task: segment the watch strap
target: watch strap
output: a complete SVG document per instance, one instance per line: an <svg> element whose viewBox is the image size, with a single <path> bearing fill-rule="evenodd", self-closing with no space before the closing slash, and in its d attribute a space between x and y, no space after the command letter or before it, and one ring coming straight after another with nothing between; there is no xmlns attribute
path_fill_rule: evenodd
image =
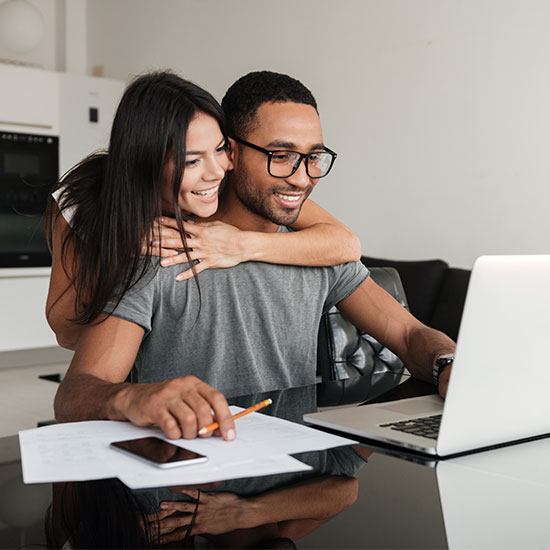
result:
<svg viewBox="0 0 550 550"><path fill-rule="evenodd" d="M438 356L434 363L432 373L433 381L435 386L438 387L439 385L439 378L442 371L445 367L453 363L455 357L455 353L443 354L445 355Z"/></svg>

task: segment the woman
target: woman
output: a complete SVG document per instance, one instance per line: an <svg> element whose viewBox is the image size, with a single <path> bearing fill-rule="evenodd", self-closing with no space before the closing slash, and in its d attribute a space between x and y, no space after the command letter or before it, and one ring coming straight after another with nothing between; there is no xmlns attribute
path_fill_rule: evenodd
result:
<svg viewBox="0 0 550 550"><path fill-rule="evenodd" d="M48 225L53 261L47 308L48 321L61 346L74 349L84 327L102 313L108 300L114 296L120 299L144 273L153 255L165 256L160 265L201 261L177 277L183 280L207 268L228 267L252 259L268 262L301 265L331 265L359 259L360 245L355 235L313 202L307 200L294 229L300 230L298 239L295 234L268 235L242 231L221 222L198 224L184 221L184 215L211 216L217 209L219 188L229 164L224 116L220 106L209 93L169 72L158 72L138 77L125 91L114 119L108 152L91 155L75 168L60 182L49 210ZM204 154L185 148L190 132L208 144L209 150ZM193 251L186 245L189 234L193 239Z"/></svg>
<svg viewBox="0 0 550 550"><path fill-rule="evenodd" d="M114 120L108 153L89 157L63 180L57 200L61 210L53 216L53 270L48 307L50 319L62 319L61 331L56 330L61 343L78 346L69 369L56 394L54 406L57 421L72 421L98 419L128 420L137 425L158 425L169 438L195 438L200 428L217 420L223 439L235 439L235 426L224 394L246 385L261 391L267 389L266 378L312 379L312 369L293 368L280 353L267 372L255 363L271 361L269 353L257 354L248 346L249 362L238 363L243 351L227 331L228 346L217 346L212 320L221 325L226 319L219 291L228 292L226 286L216 286L216 273L208 272L202 278L209 290L201 299L200 277L178 288L174 270L162 271L153 257L152 241L165 239L158 232L158 217L173 216L191 269L195 269L183 222L184 213L207 217L216 210L218 189L231 162L227 154L223 112L212 96L199 87L165 71L143 76L130 85L124 94ZM323 217L305 225L321 225L292 239L293 248L282 240L276 254L289 247L289 262L296 262L315 243L317 250L339 248L339 244L318 237L326 234ZM138 310L152 313L151 324L127 318L123 301L136 298ZM265 274L264 261L236 268ZM315 277L328 294L328 277ZM273 308L265 313L284 317L282 308ZM285 281L270 269L269 276L283 286ZM261 288L251 289L246 299L251 300ZM222 274L222 279L233 278L234 270ZM272 288L259 277L254 284ZM243 324L247 313L235 312ZM214 316L200 313L203 304ZM198 358L203 352L217 357ZM234 282L246 287L246 278ZM300 343L302 355L309 353Z"/></svg>

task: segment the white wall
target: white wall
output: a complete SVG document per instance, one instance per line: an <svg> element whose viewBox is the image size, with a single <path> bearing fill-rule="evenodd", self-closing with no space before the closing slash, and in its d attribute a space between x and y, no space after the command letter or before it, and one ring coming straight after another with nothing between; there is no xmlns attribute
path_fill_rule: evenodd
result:
<svg viewBox="0 0 550 550"><path fill-rule="evenodd" d="M27 0L41 13L43 20L43 32L41 40L32 51L21 53L14 52L5 47L0 39L0 59L7 60L20 64L24 64L34 66L38 68L53 70L56 68L56 44L55 38L56 34L59 30L56 26L56 21L58 6L55 4L61 2L61 0ZM0 4L4 4L6 0L1 0Z"/></svg>
<svg viewBox="0 0 550 550"><path fill-rule="evenodd" d="M363 254L404 259L439 257L466 268L481 253L548 253L549 218L546 214L549 201L550 53L550 3L545 0L304 0L230 0L95 0L88 2L88 66L105 65L105 76L124 79L150 68L171 67L212 91L219 99L234 80L250 70L267 69L289 73L310 86L319 103L327 145L340 153L332 175L320 183L313 197L356 231L363 242Z"/></svg>

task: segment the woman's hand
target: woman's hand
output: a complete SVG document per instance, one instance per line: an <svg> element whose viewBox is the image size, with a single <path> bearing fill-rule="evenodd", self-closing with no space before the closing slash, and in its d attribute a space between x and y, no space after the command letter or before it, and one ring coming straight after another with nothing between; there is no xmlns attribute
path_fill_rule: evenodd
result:
<svg viewBox="0 0 550 550"><path fill-rule="evenodd" d="M152 256L167 257L175 256L181 253L183 246L175 220L169 218L161 217L155 220L155 225L152 236L143 238L141 255L145 256L149 252ZM170 220L174 222L173 224L167 224L165 220Z"/></svg>
<svg viewBox="0 0 550 550"><path fill-rule="evenodd" d="M214 535L226 533L242 527L239 523L244 514L243 508L246 500L232 493L226 492L200 492L200 501L191 535L207 534ZM160 511L156 514L149 514L149 520L154 531L157 520L159 525L160 545L182 540L186 535L192 519L193 513L197 505L196 501L199 496L199 491L192 489L178 489L177 491L194 499L194 501L162 501Z"/></svg>
<svg viewBox="0 0 550 550"><path fill-rule="evenodd" d="M196 261L195 272L199 273L207 269L232 267L249 259L247 252L245 240L246 233L231 225L219 221L202 223L184 222L184 228L190 253L191 260ZM152 241L153 249L153 254L163 257L160 264L164 267L188 262L188 258L183 249L181 237L177 229L176 219L164 217L160 219L159 232ZM193 277L193 270L189 269L175 277L179 282Z"/></svg>

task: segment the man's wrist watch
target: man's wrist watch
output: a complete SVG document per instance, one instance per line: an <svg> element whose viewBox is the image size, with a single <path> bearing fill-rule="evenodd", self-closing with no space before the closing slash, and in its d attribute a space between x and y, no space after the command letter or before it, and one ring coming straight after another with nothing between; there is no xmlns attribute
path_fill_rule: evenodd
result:
<svg viewBox="0 0 550 550"><path fill-rule="evenodd" d="M433 381L436 387L440 386L439 385L439 378L441 373L445 367L453 363L455 356L454 353L445 354L440 356L435 360L432 371Z"/></svg>

